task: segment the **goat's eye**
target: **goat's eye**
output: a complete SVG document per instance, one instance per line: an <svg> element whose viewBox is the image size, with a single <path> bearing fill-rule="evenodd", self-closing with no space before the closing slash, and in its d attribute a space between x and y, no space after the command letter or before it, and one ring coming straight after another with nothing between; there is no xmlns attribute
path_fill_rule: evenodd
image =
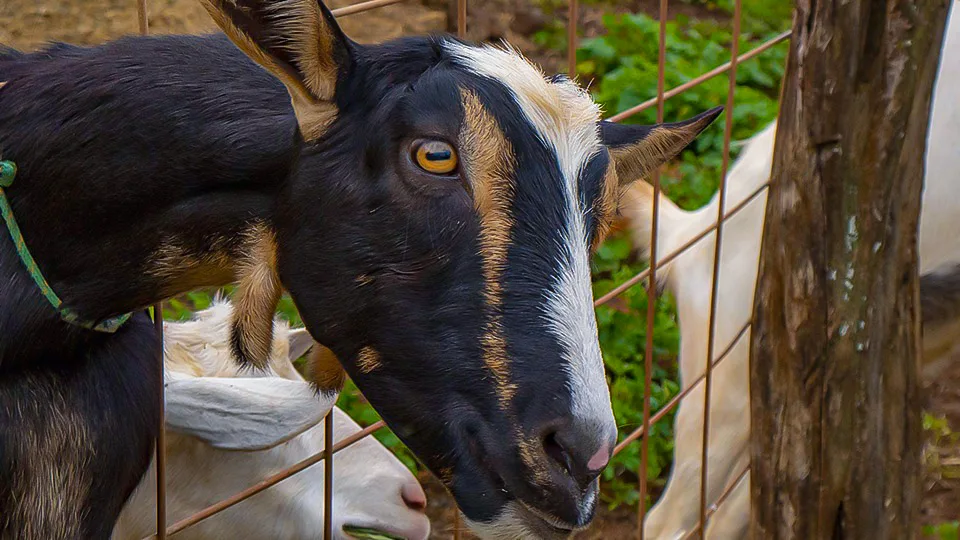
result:
<svg viewBox="0 0 960 540"><path fill-rule="evenodd" d="M453 172L457 167L457 156L456 152L452 146L445 142L437 140L421 141L415 148L414 155L415 160L418 166L428 173L439 175L445 175Z"/></svg>

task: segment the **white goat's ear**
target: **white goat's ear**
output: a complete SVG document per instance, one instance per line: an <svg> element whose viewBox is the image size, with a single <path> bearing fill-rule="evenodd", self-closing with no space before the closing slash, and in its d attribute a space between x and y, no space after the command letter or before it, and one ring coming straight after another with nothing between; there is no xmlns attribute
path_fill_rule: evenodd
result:
<svg viewBox="0 0 960 540"><path fill-rule="evenodd" d="M288 359L292 362L296 360L308 352L314 346L314 341L312 337L304 327L290 330L288 334L289 348Z"/></svg>
<svg viewBox="0 0 960 540"><path fill-rule="evenodd" d="M318 395L309 383L275 377L243 378L199 377L174 380L166 384L166 427L174 431L194 436L219 449L249 451L264 450L290 440L320 422L332 408L338 394Z"/></svg>
<svg viewBox="0 0 960 540"><path fill-rule="evenodd" d="M716 107L685 121L650 125L627 125L604 121L599 124L602 142L607 148L614 163L620 186L624 186L646 176L655 169L677 155L717 118L724 107Z"/></svg>

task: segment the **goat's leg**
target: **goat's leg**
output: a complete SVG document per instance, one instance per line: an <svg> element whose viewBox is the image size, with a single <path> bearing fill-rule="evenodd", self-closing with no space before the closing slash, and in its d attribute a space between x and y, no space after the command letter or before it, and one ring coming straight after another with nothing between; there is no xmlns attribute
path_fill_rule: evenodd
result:
<svg viewBox="0 0 960 540"><path fill-rule="evenodd" d="M645 538L655 540L681 538L695 526L698 518L697 506L695 502L699 499L701 446L703 417L702 412L703 390L697 389L692 392L679 405L675 423L674 463L664 491L658 502L651 508L644 525Z"/></svg>
<svg viewBox="0 0 960 540"><path fill-rule="evenodd" d="M699 520L703 419L704 386L700 385L687 396L679 406L675 427L674 467L660 501L651 509L645 528L645 537L653 539L670 539L683 536L696 527ZM749 396L743 376L744 367L736 362L720 365L714 372L708 450L707 506L713 505L728 484L742 472L742 463L748 458L749 428Z"/></svg>
<svg viewBox="0 0 960 540"><path fill-rule="evenodd" d="M706 537L709 540L739 540L747 537L750 515L750 473L748 472L723 503L719 506L714 514L709 520Z"/></svg>

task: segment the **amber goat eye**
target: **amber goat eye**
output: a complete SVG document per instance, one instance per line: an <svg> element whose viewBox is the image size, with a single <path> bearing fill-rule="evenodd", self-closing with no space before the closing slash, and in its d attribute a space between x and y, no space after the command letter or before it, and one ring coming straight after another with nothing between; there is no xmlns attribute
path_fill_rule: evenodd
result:
<svg viewBox="0 0 960 540"><path fill-rule="evenodd" d="M456 152L452 146L445 142L436 140L422 141L416 146L414 154L415 160L418 166L428 173L439 175L448 175L456 170L458 161Z"/></svg>

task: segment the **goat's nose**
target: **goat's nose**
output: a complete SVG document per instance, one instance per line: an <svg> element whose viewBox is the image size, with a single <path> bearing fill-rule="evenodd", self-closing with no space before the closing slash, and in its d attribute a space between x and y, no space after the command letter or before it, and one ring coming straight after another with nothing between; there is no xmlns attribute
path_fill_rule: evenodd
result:
<svg viewBox="0 0 960 540"><path fill-rule="evenodd" d="M604 424L571 425L551 433L544 440L544 448L547 455L566 471L583 487L589 485L600 473L610 460L616 435L615 430L611 433Z"/></svg>
<svg viewBox="0 0 960 540"><path fill-rule="evenodd" d="M408 482L401 486L400 494L402 499L407 507L413 510L420 511L425 510L427 503L426 495L419 483L413 482Z"/></svg>

